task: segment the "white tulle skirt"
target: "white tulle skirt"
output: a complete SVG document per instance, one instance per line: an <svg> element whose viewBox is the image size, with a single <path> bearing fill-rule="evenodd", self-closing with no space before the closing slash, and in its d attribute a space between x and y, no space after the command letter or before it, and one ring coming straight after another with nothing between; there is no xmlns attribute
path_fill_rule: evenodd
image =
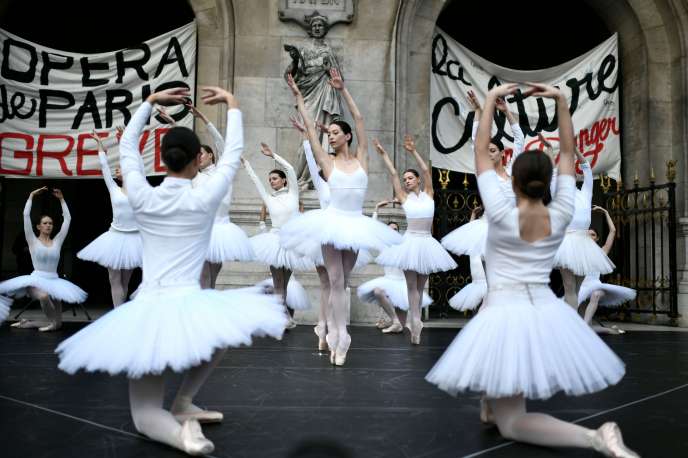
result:
<svg viewBox="0 0 688 458"><path fill-rule="evenodd" d="M386 275L382 277L378 277L361 284L357 289L357 296L361 301L381 306L373 291L378 288L383 290L389 301L394 307L407 312L409 308L408 293L405 279L402 277ZM424 292L422 300L422 308L426 308L433 302L428 294Z"/></svg>
<svg viewBox="0 0 688 458"><path fill-rule="evenodd" d="M13 301L12 299L7 297L3 296L0 295L0 324L6 320L9 314L11 305Z"/></svg>
<svg viewBox="0 0 688 458"><path fill-rule="evenodd" d="M448 234L441 239L442 246L456 255L480 256L484 256L487 237L488 227L487 218L484 217L471 221L459 227Z"/></svg>
<svg viewBox="0 0 688 458"><path fill-rule="evenodd" d="M603 251L590 237L587 231L567 231L555 257L554 267L559 268L564 268L572 271L575 275L582 276L594 273L598 273L605 274L610 273L614 270L615 266Z"/></svg>
<svg viewBox="0 0 688 458"><path fill-rule="evenodd" d="M599 391L618 382L625 373L624 364L571 307L555 296L546 284L526 289L523 284L516 288L512 286L488 293L482 308L460 332L439 360L427 375L425 379L452 395L465 390L485 393L489 399L522 395L530 399L547 399L561 390L569 395L579 395Z"/></svg>
<svg viewBox="0 0 688 458"><path fill-rule="evenodd" d="M210 359L216 349L250 345L254 336L269 336L280 339L287 321L284 310L276 297L248 291L201 289L199 285L161 288L144 288L138 293L136 298L114 309L60 344L56 350L60 360L59 369L71 374L81 369L88 372L101 371L114 375L124 373L130 378L138 378L146 374L159 374L168 368L179 373Z"/></svg>
<svg viewBox="0 0 688 458"><path fill-rule="evenodd" d="M280 243L280 230L274 228L267 232L258 234L249 239L257 261L264 263L270 266L285 268L294 271L305 271L314 270L315 266L312 261L300 252L283 247Z"/></svg>
<svg viewBox="0 0 688 458"><path fill-rule="evenodd" d="M312 250L313 244L324 245L331 245L340 250L376 250L380 251L387 247L401 242L401 235L384 224L359 212L339 210L331 206L324 209L312 210L294 217L281 228L280 236L282 245L288 249L292 249L309 256L308 250Z"/></svg>
<svg viewBox="0 0 688 458"><path fill-rule="evenodd" d="M125 269L130 270L142 266L142 240L139 232L124 232L111 228L108 231L102 234L77 253L77 257L80 259L97 263L104 267L116 270Z"/></svg>
<svg viewBox="0 0 688 458"><path fill-rule="evenodd" d="M58 277L57 273L53 272L46 272L34 270L30 275L23 275L0 283L0 294L7 295L13 297L22 297L27 295L27 288L33 287L46 292L51 298L65 302L72 303L81 303L85 301L87 297L87 293L73 283Z"/></svg>
<svg viewBox="0 0 688 458"><path fill-rule="evenodd" d="M376 259L376 263L385 266L398 268L402 270L414 271L426 275L433 273L455 269L457 265L440 243L429 234L420 234L407 231L404 235L401 244L391 246L382 251Z"/></svg>
<svg viewBox="0 0 688 458"><path fill-rule="evenodd" d="M306 310L311 308L311 303L308 297L308 295L305 289L299 281L292 275L288 283L287 287L286 306L293 310ZM265 293L274 294L274 284L272 278L268 278L255 285Z"/></svg>
<svg viewBox="0 0 688 458"><path fill-rule="evenodd" d="M587 275L581 285L578 297L578 303L581 304L590 298L593 292L597 291L601 291L605 294L598 300L598 305L609 307L617 307L636 298L636 291L633 289L617 285L602 283L599 279L599 275Z"/></svg>
<svg viewBox="0 0 688 458"><path fill-rule="evenodd" d="M226 218L215 222L212 229L206 260L212 263L220 263L234 261L252 261L256 258L250 240L244 231Z"/></svg>
<svg viewBox="0 0 688 458"><path fill-rule="evenodd" d="M461 311L475 310L483 301L487 293L487 283L484 281L476 281L478 282L473 282L466 285L457 293L449 299L449 305L454 309Z"/></svg>

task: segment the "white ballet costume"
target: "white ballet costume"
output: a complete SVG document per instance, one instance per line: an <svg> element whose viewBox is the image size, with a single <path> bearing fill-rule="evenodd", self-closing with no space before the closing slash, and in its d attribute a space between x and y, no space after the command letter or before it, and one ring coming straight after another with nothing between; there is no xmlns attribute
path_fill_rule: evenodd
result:
<svg viewBox="0 0 688 458"><path fill-rule="evenodd" d="M625 373L624 364L571 307L554 295L548 285L555 255L573 213L575 185L574 177L559 176L556 196L548 206L552 235L531 243L521 240L519 228L519 210L502 194L497 174L489 170L478 177L478 184L490 223L486 256L488 292L480 312L464 327L425 378L451 395L466 390L484 393L488 399L522 396L531 399L547 399L561 390L569 395L580 395L598 391L618 382Z"/></svg>
<svg viewBox="0 0 688 458"><path fill-rule="evenodd" d="M593 175L590 165L586 162L581 162L581 168L583 172L584 180L582 188L575 193L575 209L573 217L567 229L563 240L556 254L554 267L567 269L578 276L597 273L607 274L613 271L615 267L613 263L595 241L589 236L588 232L591 222L591 205L593 190Z"/></svg>
<svg viewBox="0 0 688 458"><path fill-rule="evenodd" d="M133 211L125 194L112 177L105 152L101 151L98 153L102 174L109 193L113 217L109 230L98 237L76 254L79 259L97 263L107 268L115 270L131 270L142 266L142 254L143 250L141 237L135 222Z"/></svg>
<svg viewBox="0 0 688 458"><path fill-rule="evenodd" d="M593 273L585 276L580 288L578 295L578 303L579 305L588 300L595 291L601 291L605 294L598 300L598 305L608 307L617 307L627 302L635 300L637 294L634 289L612 284L601 283L599 273Z"/></svg>
<svg viewBox="0 0 688 458"><path fill-rule="evenodd" d="M432 237L431 231L434 214L434 201L424 190L417 194L412 192L408 194L406 199L402 206L405 212L408 225L401 244L391 246L382 251L376 259L376 263L385 266L398 268L404 271L411 271L426 275L433 273L455 269L457 265L449 254L436 239Z"/></svg>
<svg viewBox="0 0 688 458"><path fill-rule="evenodd" d="M57 273L61 248L70 227L71 216L65 200L61 200L63 221L60 231L52 240L52 246L45 246L34 234L31 219L32 197L28 198L23 213L25 237L28 245L34 270L30 275L23 275L4 281L0 285L0 294L15 297L22 297L26 295L28 288L32 287L46 292L52 299L70 303L83 303L87 297L87 293L71 282L60 278Z"/></svg>
<svg viewBox="0 0 688 458"><path fill-rule="evenodd" d="M167 176L159 187L151 187L146 180L143 163L138 148L139 137L151 113L152 105L145 101L134 115L124 132L120 145L121 163L126 189L143 241L143 280L136 298L116 308L61 343L56 350L60 360L59 368L71 375L80 369L87 371L102 371L111 374L125 373L130 379L137 379L145 375L158 375L167 369L180 372L207 362L220 349L251 344L253 336L266 335L281 339L286 322L283 308L275 297L248 291L201 289L199 281L206 256L213 221L218 207L239 165L243 144L241 111L231 108L227 115L227 139L225 152L212 177L202 186L192 189L191 180Z"/></svg>
<svg viewBox="0 0 688 458"><path fill-rule="evenodd" d="M239 261L247 262L256 259L248 235L238 226L231 222L229 212L232 199L233 183L231 183L217 210L213 224L206 260L211 263L220 264L224 262ZM220 160L224 150L224 138L212 123L207 123L206 127L215 147L215 156L216 162ZM217 169L216 164L210 164L196 175L192 181L192 187L200 186L213 176Z"/></svg>
<svg viewBox="0 0 688 458"><path fill-rule="evenodd" d="M9 315L10 310L12 302L13 302L12 298L0 295L0 324L6 320Z"/></svg>
<svg viewBox="0 0 688 458"><path fill-rule="evenodd" d="M330 205L326 208L309 211L290 221L282 229L280 236L284 247L302 252L307 255L309 250L312 252L314 241L322 246L330 245L339 250L376 250L380 251L387 247L401 242L401 236L383 223L363 215L362 209L368 182L367 174L360 165L353 173L346 173L338 169L335 163L328 179L330 191Z"/></svg>
<svg viewBox="0 0 688 458"><path fill-rule="evenodd" d="M408 291L405 278L403 273L400 269L392 267L384 267L384 276L375 278L364 283L357 288L357 297L364 302L382 306L373 292L378 288L383 290L389 301L394 307L407 312L409 308ZM423 292L421 307L426 309L433 301L426 292Z"/></svg>
<svg viewBox="0 0 688 458"><path fill-rule="evenodd" d="M463 311L474 310L481 305L487 293L487 283L481 256L474 255L470 257L470 267L471 283L467 284L457 293L449 299L449 305L453 308L459 311Z"/></svg>
<svg viewBox="0 0 688 458"><path fill-rule="evenodd" d="M312 261L302 253L285 247L280 242L280 236L281 228L289 221L299 216L299 202L298 179L292 166L278 154L274 153L274 158L284 169L287 179L287 186L275 191L268 192L262 181L256 174L248 161L244 162L245 169L256 187L269 213L271 222L271 229L267 232L265 223L261 221L261 228L264 232L250 238L256 260L277 268L283 268L293 271L304 271L313 270L315 267Z"/></svg>
<svg viewBox="0 0 688 458"><path fill-rule="evenodd" d="M488 229L488 222L486 218L482 217L465 224L455 229L441 239L442 246L451 252L458 256L464 255L471 256L484 256ZM525 143L525 138L519 123L513 123L511 127L514 140L513 145L514 145L513 152L511 157L505 166L505 170L509 178L504 178L498 175L500 188L506 197L512 201L514 206L516 205L516 196L513 190L511 176L513 163L517 156L523 152ZM473 155L473 148L479 124L477 120L474 120L472 128L472 143L471 150Z"/></svg>
<svg viewBox="0 0 688 458"><path fill-rule="evenodd" d="M286 306L293 310L306 310L311 308L311 303L306 290L300 282L292 275L289 280L287 287L286 300ZM268 278L256 284L256 287L260 288L265 293L270 294L274 294L274 284L272 278Z"/></svg>

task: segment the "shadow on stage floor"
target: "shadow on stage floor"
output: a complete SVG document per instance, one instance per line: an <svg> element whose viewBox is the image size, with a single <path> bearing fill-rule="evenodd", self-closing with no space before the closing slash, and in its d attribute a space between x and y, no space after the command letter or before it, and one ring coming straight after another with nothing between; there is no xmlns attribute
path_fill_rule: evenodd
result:
<svg viewBox="0 0 688 458"><path fill-rule="evenodd" d="M373 328L352 327L353 342L345 368L332 368L326 355L313 350L317 340L310 326L300 326L279 341L257 339L253 347L230 350L198 396L197 404L225 412L223 424L203 427L206 434L216 445L215 457L449 457L472 456L507 457L593 457L595 453L585 450L553 450L510 443L502 439L495 429L481 425L478 419L479 396L473 394L452 398L424 381L424 376L456 334L452 329L424 329L422 346L410 347L407 335L382 335ZM39 333L34 330L10 330L5 323L0 329L0 431L4 458L27 457L166 457L185 456L169 448L146 440L135 432L128 410L126 378L82 373L72 377L58 370L54 347L84 324L68 323L58 333ZM558 395L546 403L530 402L530 407L594 428L612 418L620 424L627 443L645 457L684 457L688 446L688 333L635 332L603 338L627 364L627 375L619 385L596 394L573 399ZM317 453L297 450L303 443L336 447ZM180 381L174 375L168 385L168 401Z"/></svg>

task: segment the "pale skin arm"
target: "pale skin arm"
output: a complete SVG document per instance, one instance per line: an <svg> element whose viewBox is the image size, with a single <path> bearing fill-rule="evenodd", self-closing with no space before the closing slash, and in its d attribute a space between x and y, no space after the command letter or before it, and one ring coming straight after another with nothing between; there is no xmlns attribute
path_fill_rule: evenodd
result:
<svg viewBox="0 0 688 458"><path fill-rule="evenodd" d="M331 78L328 82L332 87L341 92L354 121L354 127L357 138L357 147L356 156L360 163L366 173L368 172L367 153L368 155L368 142L363 117L343 81L340 74L336 68L332 68L330 71Z"/></svg>
<svg viewBox="0 0 688 458"><path fill-rule="evenodd" d="M414 158L420 170L424 184L424 190L429 197L433 197L434 190L432 184L432 173L429 167L425 162L417 151L413 137L410 135L405 135L404 140L404 147Z"/></svg>
<svg viewBox="0 0 688 458"><path fill-rule="evenodd" d="M613 246L616 234L616 229L612 219L607 210L601 207L597 206L593 206L592 211L599 211L604 213L609 230L607 238L604 245L602 247L603 252L608 255L611 250Z"/></svg>
<svg viewBox="0 0 688 458"><path fill-rule="evenodd" d="M376 150L380 155L390 175L395 195L400 201L405 202L407 195L401 184L400 179L398 173L393 164L388 154L377 139L373 139L373 144Z"/></svg>
<svg viewBox="0 0 688 458"><path fill-rule="evenodd" d="M475 151L475 159L476 171L478 175L489 170L493 170L494 166L490 158L488 149L491 139L491 133L492 119L498 98L515 93L517 89L517 84L505 84L489 90L480 118L478 130L476 135L474 151Z"/></svg>
<svg viewBox="0 0 688 458"><path fill-rule="evenodd" d="M48 187L44 186L35 190L31 192L25 206L23 213L24 231L26 240L30 247L34 242L36 238L34 233L31 218L31 211L33 198L38 195L44 192L48 191Z"/></svg>

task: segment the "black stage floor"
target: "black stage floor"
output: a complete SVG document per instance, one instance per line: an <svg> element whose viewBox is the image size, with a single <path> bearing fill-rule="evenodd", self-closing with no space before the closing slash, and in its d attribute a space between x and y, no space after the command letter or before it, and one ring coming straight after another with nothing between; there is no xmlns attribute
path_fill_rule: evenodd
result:
<svg viewBox="0 0 688 458"><path fill-rule="evenodd" d="M411 348L405 335L382 335L373 328L352 327L353 342L345 368L330 367L327 356L314 350L315 337L310 326L300 326L281 341L257 340L253 347L230 350L197 398L197 404L225 412L224 424L203 427L206 434L216 445L215 457L449 457L472 456L507 457L596 457L592 451L568 449L553 450L511 443L502 439L494 428L482 426L478 419L478 395L467 395L454 399L424 381L424 376L457 332L450 329L424 329L422 346ZM10 330L6 324L0 328L0 436L2 457L166 457L185 456L172 449L146 440L135 432L128 410L126 378L94 374L70 376L59 371L53 348L82 325L69 322L61 332L45 334L30 330ZM627 443L644 457L688 457L688 332L637 332L619 336L609 336L604 338L627 364L627 375L619 385L594 395L574 399L558 395L546 403L530 402L530 407L594 428L610 419L619 422ZM319 454L296 450L307 443L329 450ZM175 375L167 386L169 399L180 381Z"/></svg>

